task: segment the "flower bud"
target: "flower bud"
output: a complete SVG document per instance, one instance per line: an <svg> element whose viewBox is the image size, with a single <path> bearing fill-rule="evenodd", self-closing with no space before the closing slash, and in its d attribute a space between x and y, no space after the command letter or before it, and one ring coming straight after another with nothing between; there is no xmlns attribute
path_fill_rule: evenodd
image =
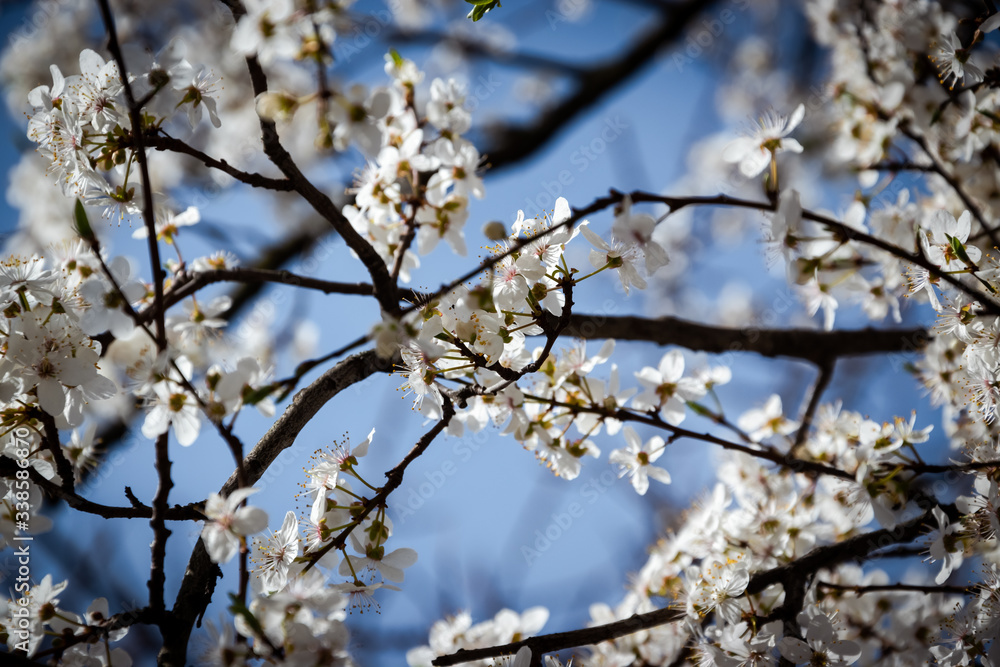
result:
<svg viewBox="0 0 1000 667"><path fill-rule="evenodd" d="M484 224L482 231L486 238L492 241L499 241L507 237L507 231L505 225L499 221L491 221Z"/></svg>

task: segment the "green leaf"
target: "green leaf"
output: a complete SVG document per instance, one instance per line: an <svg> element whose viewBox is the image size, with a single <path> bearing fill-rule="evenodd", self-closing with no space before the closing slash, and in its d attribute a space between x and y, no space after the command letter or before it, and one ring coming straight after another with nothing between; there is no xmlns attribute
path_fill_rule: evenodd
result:
<svg viewBox="0 0 1000 667"><path fill-rule="evenodd" d="M981 114L985 116L991 120L995 123L1000 123L1000 115L997 114L988 110L982 109L977 108L976 111Z"/></svg>
<svg viewBox="0 0 1000 667"><path fill-rule="evenodd" d="M717 416L709 410L709 409L702 405L693 401L686 401L686 406L698 415L713 418Z"/></svg>
<svg viewBox="0 0 1000 667"><path fill-rule="evenodd" d="M74 212L75 222L74 229L80 237L89 242L97 241L91 226L85 208L81 200L77 199Z"/></svg>
<svg viewBox="0 0 1000 667"><path fill-rule="evenodd" d="M389 54L394 64L397 68L402 66L404 62L403 58L400 55L395 49L390 49Z"/></svg>
<svg viewBox="0 0 1000 667"><path fill-rule="evenodd" d="M229 607L229 611L235 615L241 616L257 637L264 637L264 631L259 621L254 615L244 604L235 593L229 593L229 597L232 603Z"/></svg>
<svg viewBox="0 0 1000 667"><path fill-rule="evenodd" d="M474 22L479 20L488 12L495 8L501 7L499 0L466 0L467 3L473 5L473 8L466 17L469 18Z"/></svg>
<svg viewBox="0 0 1000 667"><path fill-rule="evenodd" d="M971 261L966 251L964 244L957 238L946 234L952 249L957 257L964 262L966 266L973 269L977 269L976 265Z"/></svg>

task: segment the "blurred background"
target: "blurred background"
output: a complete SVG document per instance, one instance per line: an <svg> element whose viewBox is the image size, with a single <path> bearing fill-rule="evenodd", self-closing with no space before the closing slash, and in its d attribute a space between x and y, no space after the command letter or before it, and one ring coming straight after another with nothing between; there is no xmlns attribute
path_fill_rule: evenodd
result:
<svg viewBox="0 0 1000 667"><path fill-rule="evenodd" d="M807 120L794 135L807 147L804 156L784 155L782 181L801 190L804 206L842 213L854 195L857 181L829 179L808 151L823 139L825 52L814 43L798 1L662 2L651 0L565 0L507 4L473 25L463 1L356 2L334 46L336 85L385 86L384 56L391 47L427 72L418 99L436 76L464 83L474 124L468 136L485 156L486 199L473 201L466 235L471 256L457 259L443 244L415 271L412 286L430 290L475 265L489 244L479 229L491 219L511 224L520 208L530 217L550 212L558 195L580 208L614 188L683 195L723 193L761 198L761 186L720 161L721 149L767 108L787 115L802 102ZM674 476L671 486L656 484L641 498L606 460L621 438L598 437L601 459L587 459L577 481L558 480L515 442L489 426L480 433L438 440L410 469L390 503L395 545L420 553L399 592L379 591L379 610L351 614L352 652L362 665L402 665L406 650L424 643L435 619L467 608L478 623L505 607L520 611L541 604L552 612L545 633L584 626L592 602L615 605L652 544L713 481L716 450L702 442L677 441L659 461ZM672 261L651 279L649 290L624 295L615 276L602 274L577 291L578 313L677 317L711 324L765 328L819 327L787 285L783 264L767 256L759 212L699 209L672 215L656 231ZM80 49L107 51L93 0L0 3L0 74L7 109L0 117L0 169L5 175L6 199L0 202L0 229L7 253L43 253L69 235L72 205L52 184L25 133L28 89L51 82L49 63L76 73ZM153 177L179 210L197 205L203 221L179 236L185 260L225 248L247 265L279 267L322 279L360 280L359 266L336 236L299 201L218 178L184 157L152 155ZM245 68L227 46L233 18L223 2L113 2L130 59L158 52L171 37L184 41L190 62L207 64L221 78L219 131L204 123L183 139L244 168L265 170ZM374 441L359 470L376 485L427 427L399 390L401 377L380 374L334 397L260 481L255 503L268 511L275 530L287 509L309 512L301 487L311 454L340 442L358 443L375 427ZM379 313L365 298L272 288L252 289L221 285L206 292L233 296L229 326L221 333L218 350L254 350L283 378L303 359L328 353L369 330ZM108 521L50 506L55 529L37 539L36 572L71 581L60 604L81 613L96 596L108 596L113 611L145 604L151 534L147 521ZM918 410L918 428L937 418L899 356L840 360L825 395L880 422ZM151 442L142 437L134 405L95 406L106 455L81 492L99 502L121 506L126 485L147 502L156 491ZM789 417L801 413L817 373L810 364L749 354L707 355L685 351L687 366L731 365L734 380L717 391L730 420L779 393ZM207 427L189 448L170 445L176 477L170 503L196 502L222 485L234 468L228 449ZM342 204L364 157L354 149L335 156L317 156L305 114L282 129L282 137L311 179ZM130 258L138 275L150 279L144 241L133 240L129 222L96 225L105 248ZM168 600L175 594L201 526L177 524L167 550ZM666 350L649 343L618 343L614 359L625 387L642 366L656 366ZM268 69L271 80L301 94L310 91L311 72L287 62ZM250 447L272 421L247 409L235 429ZM142 647L159 644L155 630L136 627L126 642L138 664L149 664ZM235 590L236 563L229 563L206 619L225 614L225 591ZM837 313L838 329L869 325L861 309L845 304ZM901 327L928 321L928 313L903 304ZM691 414L682 426L698 431L725 432ZM569 253L573 266L589 266L584 243ZM607 211L590 224L608 235L612 217ZM567 527L564 516L573 502L584 509ZM611 363L595 368L594 375L607 378ZM0 555L6 572L13 564L10 552Z"/></svg>

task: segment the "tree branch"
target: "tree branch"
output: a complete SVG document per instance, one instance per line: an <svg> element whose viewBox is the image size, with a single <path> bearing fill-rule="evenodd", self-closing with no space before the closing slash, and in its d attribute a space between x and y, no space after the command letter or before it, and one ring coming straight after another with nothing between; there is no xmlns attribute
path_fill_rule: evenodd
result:
<svg viewBox="0 0 1000 667"><path fill-rule="evenodd" d="M348 537L376 507L385 506L388 496L401 485L406 467L424 453L434 439L443 432L455 414L454 406L446 396L443 403L443 414L439 421L417 441L408 453L396 466L386 473L387 482L373 498L364 503L364 507L357 513L352 512L352 521L331 541L316 551L305 554L309 561L305 568L307 570L317 563L323 556L333 550L344 548Z"/></svg>
<svg viewBox="0 0 1000 667"><path fill-rule="evenodd" d="M879 592L917 592L927 594L950 594L973 595L978 589L974 586L951 586L947 585L933 586L904 584L900 583L883 585L866 585L850 586L821 581L817 583L817 587L839 592L849 592L861 595L868 593Z"/></svg>
<svg viewBox="0 0 1000 667"><path fill-rule="evenodd" d="M216 169L232 177L238 181L249 185L253 187L278 191L290 191L294 190L294 184L289 179L277 179L250 172L245 172L234 167L225 160L216 159L182 141L168 135L162 130L158 128L146 131L145 138L147 145L156 150L173 152L190 156L196 159L209 168Z"/></svg>
<svg viewBox="0 0 1000 667"><path fill-rule="evenodd" d="M877 549L887 546L912 541L932 519L930 512L926 511L916 518L892 529L883 529L859 535L842 542L815 548L799 560L752 575L744 595L756 594L775 583L787 588L796 582L805 580L807 575L849 560L862 560ZM605 625L566 632L539 636L499 646L470 650L460 650L453 654L438 657L431 663L436 667L445 667L470 661L515 654L522 646L528 646L534 655L594 644L680 620L687 615L682 609L664 608Z"/></svg>
<svg viewBox="0 0 1000 667"><path fill-rule="evenodd" d="M105 505L91 501L50 481L33 468L28 467L27 472L31 481L53 498L58 498L75 510L108 518L144 518L148 519L152 517L152 508L146 505L133 503L132 507L117 507ZM195 521L204 520L203 503L193 503L185 506L175 505L167 509L164 518L173 521ZM12 459L0 455L0 477L13 479L18 470L22 470Z"/></svg>
<svg viewBox="0 0 1000 667"><path fill-rule="evenodd" d="M385 263L375 250L354 228L331 199L308 180L282 145L274 122L260 118L264 153L293 184L293 189L305 199L321 217L328 221L363 263L372 279L375 297L385 312L398 315L400 311L398 300L396 284L391 278ZM255 97L267 91L267 77L255 56L246 59Z"/></svg>
<svg viewBox="0 0 1000 667"><path fill-rule="evenodd" d="M453 654L438 657L431 662L436 667L443 667L478 660L506 655L514 655L523 646L528 646L534 655L555 652L569 648L591 645L629 635L647 629L671 623L682 619L687 615L683 609L665 608L641 614L635 614L629 618L603 625L570 631L537 636L500 646L469 650L463 649Z"/></svg>
<svg viewBox="0 0 1000 667"><path fill-rule="evenodd" d="M245 458L244 469L247 484L253 485L281 453L292 445L299 433L315 416L326 403L344 389L376 373L389 371L402 360L398 358L381 360L374 351L367 351L348 358L328 370L307 387L296 394L291 403ZM160 665L186 665L187 646L192 628L211 600L221 570L209 558L203 542L199 539L191 555L172 613L173 623L163 628L164 640L158 659ZM239 485L235 471L220 490L220 495L227 496Z"/></svg>
<svg viewBox="0 0 1000 667"><path fill-rule="evenodd" d="M713 353L752 352L768 357L788 357L800 359L822 366L839 357L896 352L916 352L923 348L933 337L923 328L903 329L872 329L822 331L809 329L761 329L750 326L738 329L708 325L669 316L650 318L634 316L611 316L587 314L573 314L564 335L591 340L611 338L623 340L652 342L662 346L676 345L692 350Z"/></svg>

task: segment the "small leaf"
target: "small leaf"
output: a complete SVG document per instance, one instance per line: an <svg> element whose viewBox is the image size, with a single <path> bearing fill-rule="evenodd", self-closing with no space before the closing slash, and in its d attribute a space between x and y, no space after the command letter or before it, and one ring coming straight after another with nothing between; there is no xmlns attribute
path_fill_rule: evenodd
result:
<svg viewBox="0 0 1000 667"><path fill-rule="evenodd" d="M968 267L978 271L978 267L972 262L967 253L964 245L957 237L946 235L950 243L952 249L957 257Z"/></svg>
<svg viewBox="0 0 1000 667"><path fill-rule="evenodd" d="M229 611L235 615L241 616L247 624L252 630L256 636L261 637L265 636L264 630L259 621L254 615L239 598L235 593L228 593L232 604L229 607Z"/></svg>
<svg viewBox="0 0 1000 667"><path fill-rule="evenodd" d="M467 3L473 5L473 8L466 17L469 18L474 22L480 20L486 13L495 8L501 7L499 0L466 0Z"/></svg>
<svg viewBox="0 0 1000 667"><path fill-rule="evenodd" d="M74 231L83 239L89 242L95 242L96 238L91 227L85 208L81 200L77 199L74 212L75 221L74 226Z"/></svg>

